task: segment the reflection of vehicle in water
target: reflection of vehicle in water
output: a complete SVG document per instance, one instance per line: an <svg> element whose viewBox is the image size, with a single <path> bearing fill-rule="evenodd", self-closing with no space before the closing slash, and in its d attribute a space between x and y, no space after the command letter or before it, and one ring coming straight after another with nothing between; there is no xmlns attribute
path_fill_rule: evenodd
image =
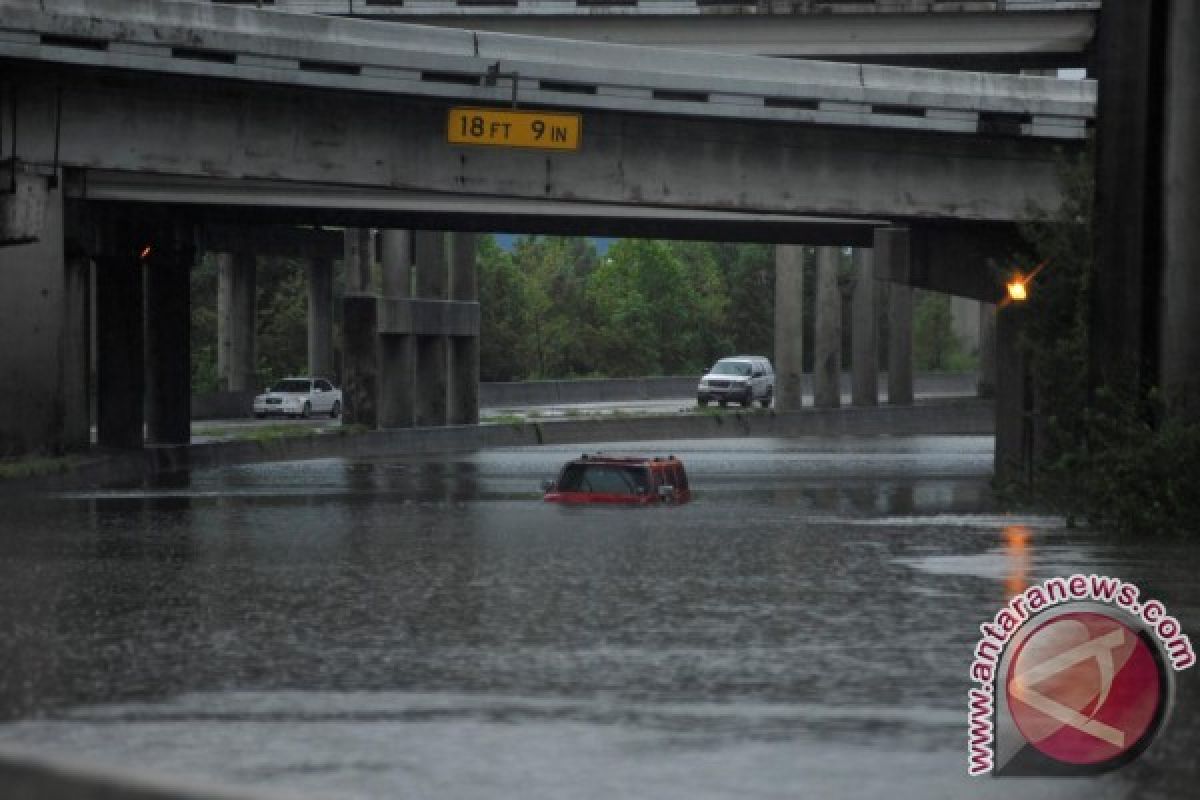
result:
<svg viewBox="0 0 1200 800"><path fill-rule="evenodd" d="M570 461L563 468L557 481L544 483L545 501L570 504L617 504L646 505L658 503L682 504L691 500L685 468L675 456L658 457L594 454L584 454L581 458Z"/></svg>

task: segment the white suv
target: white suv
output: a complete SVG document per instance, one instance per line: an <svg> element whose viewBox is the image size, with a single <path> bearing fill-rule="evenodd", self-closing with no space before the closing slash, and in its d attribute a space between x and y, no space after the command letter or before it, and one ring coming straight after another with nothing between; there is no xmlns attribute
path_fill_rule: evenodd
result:
<svg viewBox="0 0 1200 800"><path fill-rule="evenodd" d="M759 356L736 356L721 359L702 377L697 388L697 403L704 407L713 400L724 406L731 400L740 402L744 406L750 406L756 399L764 409L771 405L775 382L773 367L767 358Z"/></svg>

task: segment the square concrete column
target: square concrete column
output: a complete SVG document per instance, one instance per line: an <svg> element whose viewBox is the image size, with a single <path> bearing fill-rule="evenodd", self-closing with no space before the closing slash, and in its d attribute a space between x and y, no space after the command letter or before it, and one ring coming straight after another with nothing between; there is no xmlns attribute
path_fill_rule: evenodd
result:
<svg viewBox="0 0 1200 800"><path fill-rule="evenodd" d="M257 390L255 331L256 311L256 258L253 253L243 251L234 254L222 253L217 256L218 287L217 292L218 311L217 320L217 369L220 388L226 391L241 392Z"/></svg>
<svg viewBox="0 0 1200 800"><path fill-rule="evenodd" d="M188 230L167 231L150 243L151 250L144 259L146 298L146 331L147 383L146 387L147 437L149 441L164 444L186 444L190 442L191 413L190 283L194 252Z"/></svg>
<svg viewBox="0 0 1200 800"><path fill-rule="evenodd" d="M819 247L817 252L816 296L815 301L814 374L814 405L819 408L836 408L840 406L841 349L842 329L842 296L839 287L839 249L835 247Z"/></svg>
<svg viewBox="0 0 1200 800"><path fill-rule="evenodd" d="M448 363L449 337L442 335L419 335L415 346L416 355L414 415L416 425L424 427L446 425L448 418ZM416 297L423 300L446 300L449 281L447 235L442 232L419 231L415 233Z"/></svg>
<svg viewBox="0 0 1200 800"><path fill-rule="evenodd" d="M343 299L343 337L344 345L342 394L344 423L362 425L374 429L378 424L378 301L374 294L360 293L346 294Z"/></svg>
<svg viewBox="0 0 1200 800"><path fill-rule="evenodd" d="M81 251L69 249L65 260L64 301L64 325L62 339L63 422L62 445L63 449L84 449L90 446L92 406L91 397L92 335L92 261L89 255Z"/></svg>
<svg viewBox="0 0 1200 800"><path fill-rule="evenodd" d="M795 245L778 245L775 249L775 332L774 355L776 375L776 387L775 408L781 411L799 410L803 404L803 247Z"/></svg>
<svg viewBox="0 0 1200 800"><path fill-rule="evenodd" d="M372 289L371 270L372 259L370 230L361 228L347 228L344 233L344 256L345 292L350 293L368 292Z"/></svg>
<svg viewBox="0 0 1200 800"><path fill-rule="evenodd" d="M379 334L380 362L379 424L383 428L412 427L415 419L416 337L410 333ZM381 234L383 267L382 276L383 297L387 300L408 298L411 294L412 266L414 242L412 232L399 230L383 230Z"/></svg>
<svg viewBox="0 0 1200 800"><path fill-rule="evenodd" d="M853 252L855 280L852 302L852 403L856 406L876 406L878 402L878 312L877 297L880 289L875 279L874 252L872 248L855 248Z"/></svg>
<svg viewBox="0 0 1200 800"><path fill-rule="evenodd" d="M130 236L110 225L102 245L103 253L96 257L97 357L97 418L98 444L103 447L134 449L143 447L144 429L144 384L145 378L143 266L139 258L140 249Z"/></svg>
<svg viewBox="0 0 1200 800"><path fill-rule="evenodd" d="M449 337L448 424L477 424L479 420L479 371L480 343L478 335ZM450 251L450 299L460 302L478 302L478 275L476 257L478 236L474 233L453 233Z"/></svg>
<svg viewBox="0 0 1200 800"><path fill-rule="evenodd" d="M1000 310L996 319L996 378L994 471L998 483L1027 482L1031 476L1033 452L1033 398L1027 357L1020 347L1019 339L1024 310L1018 306L1009 306Z"/></svg>
<svg viewBox="0 0 1200 800"><path fill-rule="evenodd" d="M1200 264L1200 151L1200 52L1196 52L1200 36L1200 4L1176 0L1168 5L1168 39L1166 75L1162 202L1163 220L1163 257L1161 331L1159 338L1160 378L1168 413L1185 420L1200 418Z"/></svg>
<svg viewBox="0 0 1200 800"><path fill-rule="evenodd" d="M0 295L0 383L5 387L0 396L0 457L36 452L56 452L88 446L90 434L90 414L88 398L88 323L90 264L86 254L66 243L62 190L50 189L41 178L36 201L41 208L35 227L38 241L0 246L0 276L4 285ZM17 195L7 195L1 202L22 203L20 185ZM0 178L5 181L3 192L7 191L8 174L0 170ZM15 230L0 231L0 236L22 234Z"/></svg>
<svg viewBox="0 0 1200 800"><path fill-rule="evenodd" d="M333 261L327 256L317 256L309 259L307 266L308 278L308 367L310 375L332 379L334 370L333 343Z"/></svg>
<svg viewBox="0 0 1200 800"><path fill-rule="evenodd" d="M874 231L875 264L877 273L890 281L889 294L888 379L888 403L894 405L911 405L913 400L912 327L912 299L909 231L905 228L879 228Z"/></svg>
<svg viewBox="0 0 1200 800"><path fill-rule="evenodd" d="M979 321L979 374L977 386L977 395L982 398L991 398L995 396L997 375L996 364L997 353L996 348L996 330L997 308L994 303L981 303Z"/></svg>

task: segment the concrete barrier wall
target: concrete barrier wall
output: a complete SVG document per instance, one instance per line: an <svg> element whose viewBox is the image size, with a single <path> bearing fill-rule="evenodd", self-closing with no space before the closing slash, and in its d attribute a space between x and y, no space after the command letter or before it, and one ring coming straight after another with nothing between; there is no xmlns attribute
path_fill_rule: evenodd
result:
<svg viewBox="0 0 1200 800"><path fill-rule="evenodd" d="M876 435L992 435L995 428L993 403L969 398L927 402L909 407L810 409L794 412L755 411L667 416L591 418L359 432L337 427L313 434L262 441L223 441L180 446L156 446L142 451L101 456L75 466L70 472L31 480L0 483L0 489L19 491L32 483L49 489L138 482L153 474L242 463L329 458L401 457L414 454L479 450L498 447L713 438Z"/></svg>
<svg viewBox="0 0 1200 800"><path fill-rule="evenodd" d="M694 397L699 375L681 376L481 383L480 388L480 405L486 408L503 408L597 402L615 402ZM219 392L194 395L192 402L192 418L198 420L249 417L255 391L247 392ZM953 394L970 395L975 392L976 374L972 373L917 373L914 379L916 394ZM851 385L850 373L842 373L842 391L848 393ZM806 376L805 389L811 393L811 376ZM886 386L886 373L880 376L880 386Z"/></svg>

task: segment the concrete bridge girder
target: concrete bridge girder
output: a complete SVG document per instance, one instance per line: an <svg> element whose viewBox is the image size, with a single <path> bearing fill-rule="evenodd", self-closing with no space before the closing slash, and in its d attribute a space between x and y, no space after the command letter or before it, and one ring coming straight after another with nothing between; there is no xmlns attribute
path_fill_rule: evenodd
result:
<svg viewBox="0 0 1200 800"><path fill-rule="evenodd" d="M584 146L577 154L450 146L445 142L446 104L362 95L338 95L264 86L252 89L203 80L116 77L104 80L76 79L64 94L59 158L63 165L85 169L202 178L299 182L374 190L432 191L446 196L628 204L666 208L790 214L1011 221L1023 217L1033 203L1053 211L1059 203L1058 163L1080 145L1040 139L966 136L631 114L612 111L588 112L584 118ZM63 77L34 69L20 78L27 91L21 103L22 158L33 163L53 163L56 89Z"/></svg>

